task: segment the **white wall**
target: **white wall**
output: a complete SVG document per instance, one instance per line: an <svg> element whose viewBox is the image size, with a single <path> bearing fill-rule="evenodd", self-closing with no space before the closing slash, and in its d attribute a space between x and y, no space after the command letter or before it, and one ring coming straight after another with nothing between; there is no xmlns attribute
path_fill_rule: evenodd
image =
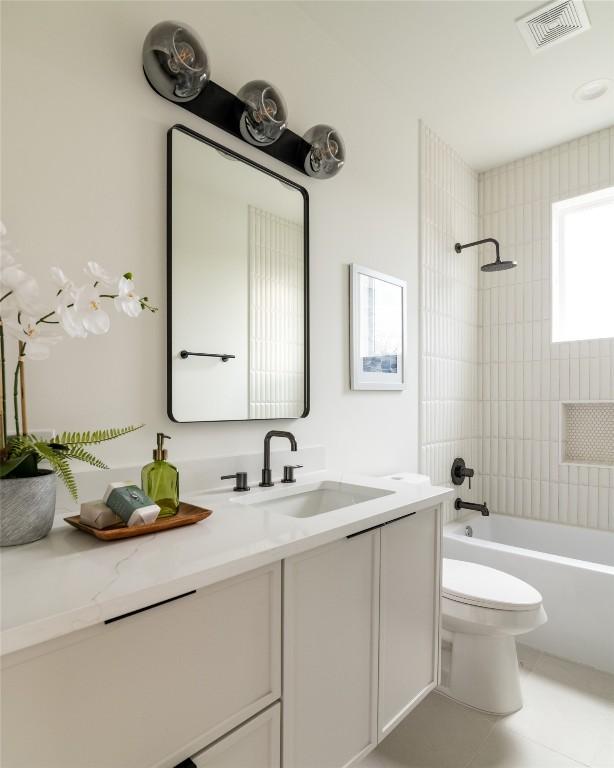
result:
<svg viewBox="0 0 614 768"><path fill-rule="evenodd" d="M481 450L479 412L478 277L477 253L474 249L455 254L454 244L475 241L478 233L478 176L460 157L426 126L421 127L421 214L420 218L421 290L421 368L420 397L421 471L429 475L434 483L456 487L458 496L467 501L481 500ZM462 457L476 472L470 492L467 481L461 486L453 486L450 480L451 465L455 457ZM445 521L458 517L451 502L446 502Z"/></svg>
<svg viewBox="0 0 614 768"><path fill-rule="evenodd" d="M165 307L165 141L167 128L178 121L306 185L311 195L311 417L280 424L294 430L300 445L325 443L331 467L375 473L417 468L417 278L417 110L406 104L400 121L398 94L392 92L365 67L341 52L323 30L291 3L121 2L2 2L2 215L26 265L42 279L50 265L58 263L76 276L87 259L136 273L137 287ZM133 321L115 315L109 336L65 342L54 350L50 361L29 364L31 428L80 429L145 421L147 429L106 447L102 454L113 465L149 460L154 433L162 428L174 437L169 447L172 458L203 457L259 450L268 422L176 425L165 416L165 311ZM157 96L145 82L141 68L141 45L150 26L167 17L192 24L204 38L211 57L213 79L234 92L252 77L266 77L276 83L288 101L291 127L301 133L316 122L329 121L343 133L349 159L338 179L313 182ZM348 264L352 260L408 280L409 317L408 388L404 393L348 391Z"/></svg>
<svg viewBox="0 0 614 768"><path fill-rule="evenodd" d="M480 273L480 301L483 419L483 453L484 493L494 511L596 528L614 529L614 469L559 464L559 402L569 400L614 400L614 339L564 343L551 343L551 204L614 184L614 127L575 140L480 174L480 236L492 236L500 240L502 259L517 259L517 269L494 274ZM482 252L482 263L494 257L491 249Z"/></svg>

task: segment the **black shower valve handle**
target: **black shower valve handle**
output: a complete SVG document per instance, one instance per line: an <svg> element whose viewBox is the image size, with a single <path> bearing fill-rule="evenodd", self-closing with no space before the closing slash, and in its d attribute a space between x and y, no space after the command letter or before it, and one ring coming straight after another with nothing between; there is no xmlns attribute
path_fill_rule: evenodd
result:
<svg viewBox="0 0 614 768"><path fill-rule="evenodd" d="M471 479L474 475L474 469L466 466L464 459L457 457L452 464L451 473L451 478L454 485L462 485L466 477L468 480L470 490L471 488Z"/></svg>

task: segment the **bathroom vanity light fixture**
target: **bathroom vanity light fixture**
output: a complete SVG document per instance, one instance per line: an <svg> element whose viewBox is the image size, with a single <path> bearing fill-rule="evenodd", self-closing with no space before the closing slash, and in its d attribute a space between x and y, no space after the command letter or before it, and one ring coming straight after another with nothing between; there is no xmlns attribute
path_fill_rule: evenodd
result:
<svg viewBox="0 0 614 768"><path fill-rule="evenodd" d="M331 126L323 124L318 124L307 131L302 138L310 145L310 149L305 159L305 170L308 175L318 178L328 178L337 174L344 164L345 160L345 146L340 134Z"/></svg>
<svg viewBox="0 0 614 768"><path fill-rule="evenodd" d="M513 268L517 266L517 261L501 261L499 253L499 242L493 238L486 238L477 241L465 244L461 244L457 242L454 246L456 253L460 254L465 249L470 247L477 246L487 243L492 243L495 245L496 253L496 258L494 262L489 263L482 265L481 270L485 272L492 272L505 270Z"/></svg>
<svg viewBox="0 0 614 768"><path fill-rule="evenodd" d="M172 101L183 102L195 99L202 91L209 79L210 71L208 58L205 48L194 31L187 25L172 21L164 21L155 25L146 36L143 47L143 65L146 76L150 84L159 94Z"/></svg>
<svg viewBox="0 0 614 768"><path fill-rule="evenodd" d="M240 132L244 140L255 146L271 145L280 138L287 125L287 109L281 93L271 84L263 80L255 80L247 83L239 90L237 97L245 104L240 119Z"/></svg>
<svg viewBox="0 0 614 768"><path fill-rule="evenodd" d="M344 164L345 149L338 132L326 125L315 126L306 133L304 138L288 129L286 104L280 92L269 81L255 80L246 83L235 95L210 79L210 63L204 46L194 31L188 25L175 21L164 21L155 25L146 36L143 47L143 69L148 83L159 95L303 173L316 178L332 178Z"/></svg>

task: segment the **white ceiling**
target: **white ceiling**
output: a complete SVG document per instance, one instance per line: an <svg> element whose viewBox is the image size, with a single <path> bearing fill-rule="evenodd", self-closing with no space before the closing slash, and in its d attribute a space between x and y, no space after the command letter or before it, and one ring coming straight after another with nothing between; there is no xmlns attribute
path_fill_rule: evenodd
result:
<svg viewBox="0 0 614 768"><path fill-rule="evenodd" d="M476 170L484 170L587 133L614 124L614 84L607 95L592 102L577 103L571 96L576 88L589 80L614 77L614 0L590 0L586 5L592 29L534 55L529 52L514 21L545 3L522 0L461 0L340 2L333 0L324 2L299 2L300 9L328 34L346 54L368 66L384 86L399 95L399 121L403 120L408 105Z"/></svg>

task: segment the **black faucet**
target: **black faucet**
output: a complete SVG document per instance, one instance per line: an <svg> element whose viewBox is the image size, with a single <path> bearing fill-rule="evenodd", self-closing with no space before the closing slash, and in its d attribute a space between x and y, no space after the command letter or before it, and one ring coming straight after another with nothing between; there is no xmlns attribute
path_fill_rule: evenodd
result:
<svg viewBox="0 0 614 768"><path fill-rule="evenodd" d="M258 484L262 487L270 487L274 485L272 481L272 475L270 465L270 442L272 437L282 437L286 438L290 441L291 449L293 452L297 451L297 443L295 438L290 432L284 431L272 430L267 433L264 439L264 467L262 470L262 481Z"/></svg>
<svg viewBox="0 0 614 768"><path fill-rule="evenodd" d="M488 516L490 513L485 501L483 504L468 502L463 502L461 498L457 497L454 503L454 508L457 510L466 509L476 511L480 511L483 516Z"/></svg>

